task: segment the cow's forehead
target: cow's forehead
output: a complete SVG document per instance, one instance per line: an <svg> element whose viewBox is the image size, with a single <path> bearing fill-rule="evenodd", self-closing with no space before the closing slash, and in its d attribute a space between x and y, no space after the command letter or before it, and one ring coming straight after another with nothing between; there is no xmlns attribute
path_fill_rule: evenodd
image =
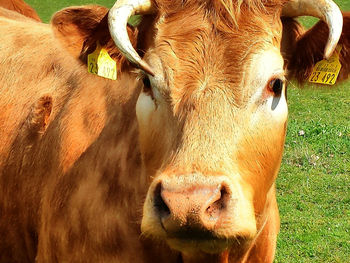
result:
<svg viewBox="0 0 350 263"><path fill-rule="evenodd" d="M187 16L181 16L174 20L173 16L161 18L157 24L157 32L155 40L155 50L156 59L159 68L159 72L166 74L167 83L164 87L172 90L177 98L188 98L194 90L200 90L207 87L227 87L233 89L233 94L236 96L235 101L242 101L240 92L247 77L250 73L251 66L256 55L264 51L279 49L281 34L281 25L280 20L273 16L269 16L265 13L263 14L264 18L255 15L249 19L240 19L238 26L233 27L228 30L224 30L216 26L211 18L205 16L205 10L195 11L197 12L187 12ZM153 61L152 65L157 67Z"/></svg>
<svg viewBox="0 0 350 263"><path fill-rule="evenodd" d="M254 13L273 13L278 12L281 7L287 0L154 0L158 8L162 13L171 14L175 14L192 10L196 11L203 10L205 11L206 15L213 15L213 17L221 22L229 24L229 22L237 22L239 14L247 10Z"/></svg>
<svg viewBox="0 0 350 263"><path fill-rule="evenodd" d="M275 7L274 11L263 9L259 10L243 9L232 18L222 17L215 13L211 14L206 8L190 8L185 6L177 12L169 13L161 13L156 26L156 49L161 51L165 47L170 47L171 53L181 60L190 61L194 59L199 63L204 63L209 66L212 64L221 66L227 69L234 63L243 64L250 53L254 53L257 49L261 49L265 45L279 46L282 33L282 25L280 19L280 7ZM169 49L164 50L164 56L169 56ZM217 11L225 14L229 11ZM221 63L217 63L217 59L221 59ZM197 68L194 62L191 66ZM230 19L235 21L230 24Z"/></svg>

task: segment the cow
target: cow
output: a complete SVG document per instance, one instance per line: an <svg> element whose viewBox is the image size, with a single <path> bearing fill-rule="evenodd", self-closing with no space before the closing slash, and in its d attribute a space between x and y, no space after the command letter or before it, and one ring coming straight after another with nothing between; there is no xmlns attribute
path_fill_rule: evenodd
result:
<svg viewBox="0 0 350 263"><path fill-rule="evenodd" d="M0 236L0 262L206 262L273 262L279 223L275 182L281 162L287 122L286 82L292 77L304 83L306 75L318 60L332 56L338 43L342 45L340 60L344 64L339 78L346 79L349 73L350 21L331 0L260 0L242 1L220 0L118 0L111 10L95 5L65 8L54 15L49 25L24 20L16 13L0 8L0 31L3 37L0 46ZM117 75L115 80L91 74L90 55L103 50L114 60ZM307 32L294 18L302 15L316 16L322 20ZM142 15L142 22L132 27L127 22L132 15Z"/></svg>
<svg viewBox="0 0 350 263"><path fill-rule="evenodd" d="M0 7L6 8L10 10L12 10L24 15L25 16L33 19L39 22L41 22L41 20L40 18L34 9L22 0L0 0Z"/></svg>

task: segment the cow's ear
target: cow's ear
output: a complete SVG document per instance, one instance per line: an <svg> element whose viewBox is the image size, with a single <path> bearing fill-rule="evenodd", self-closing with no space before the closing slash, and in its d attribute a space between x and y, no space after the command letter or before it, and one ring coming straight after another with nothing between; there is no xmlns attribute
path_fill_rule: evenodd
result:
<svg viewBox="0 0 350 263"><path fill-rule="evenodd" d="M303 83L307 81L311 73L313 68L317 62L323 59L324 49L328 39L329 31L328 27L325 22L320 21L298 39L292 52L289 56L290 59L287 66L289 78L295 78L299 83ZM349 78L350 70L350 12L348 13L343 13L344 20L343 31L339 43L342 48L340 54L340 63L343 65L339 74L338 81L344 80Z"/></svg>
<svg viewBox="0 0 350 263"><path fill-rule="evenodd" d="M111 38L108 27L108 9L104 7L95 5L89 5L91 6L70 7L57 12L52 18L51 22L55 36L66 49L75 57L80 60L85 64L87 61L87 56L95 50L98 43L107 50L109 54L117 63L118 70L119 70L124 60L123 56L121 54ZM128 31L130 39L133 45L136 45L137 35L137 30L128 26Z"/></svg>

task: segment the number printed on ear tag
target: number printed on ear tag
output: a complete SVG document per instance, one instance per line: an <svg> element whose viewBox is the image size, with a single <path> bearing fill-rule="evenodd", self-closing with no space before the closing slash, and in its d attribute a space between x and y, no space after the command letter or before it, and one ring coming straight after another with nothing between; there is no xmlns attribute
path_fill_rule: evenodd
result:
<svg viewBox="0 0 350 263"><path fill-rule="evenodd" d="M102 48L98 42L97 45L96 50L92 53L88 55L88 72L106 78L114 80L118 79L117 78L117 72L116 63L109 55L106 49Z"/></svg>
<svg viewBox="0 0 350 263"><path fill-rule="evenodd" d="M339 55L342 47L338 45L332 56L327 60L325 59L320 61L316 63L311 74L309 78L309 82L314 83L330 85L334 85L335 84L342 66L339 60Z"/></svg>

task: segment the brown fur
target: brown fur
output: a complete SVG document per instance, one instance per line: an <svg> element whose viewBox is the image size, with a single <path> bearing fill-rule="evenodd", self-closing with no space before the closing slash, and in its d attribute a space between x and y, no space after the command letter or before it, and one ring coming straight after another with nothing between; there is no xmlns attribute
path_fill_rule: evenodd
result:
<svg viewBox="0 0 350 263"><path fill-rule="evenodd" d="M24 15L25 16L33 19L37 21L41 22L41 20L35 10L22 0L0 0L0 7L6 8L7 9L12 10L19 13Z"/></svg>
<svg viewBox="0 0 350 263"><path fill-rule="evenodd" d="M156 5L161 12L159 13L173 14L183 10L189 11L190 10L194 11L197 10L204 10L207 15L212 18L215 25L220 29L231 30L239 26L239 20L243 18L246 11L248 10L254 14L270 14L276 12L287 0L270 0L266 1L256 0L242 1L244 0L233 1L229 0L199 1L183 1L177 0L173 1L169 0L155 0Z"/></svg>
<svg viewBox="0 0 350 263"><path fill-rule="evenodd" d="M293 62L302 42L308 39L312 43L312 30L301 37L302 29L295 20L279 20L283 0L259 1L210 1L156 0L157 15L145 17L138 29L128 28L129 36L133 44L156 71L157 87L156 112L146 126L136 122L136 101L140 94L140 74L122 56L111 40L106 23L107 9L99 6L71 7L54 14L51 25L40 24L0 7L0 32L6 36L0 46L0 198L0 262L172 262L225 262L273 262L279 223L275 186L275 181L281 161L286 130L286 120L274 119L263 110L266 103L264 96L272 97L267 83L262 83L263 97L254 102L255 91L248 84L258 82L253 68L258 51L279 49L282 42L282 22L287 39L297 40L282 48L290 72L300 68ZM221 183L223 179L228 195L234 205L228 206L228 215L223 222L210 230L213 239L210 246L215 248L218 238L224 239L227 245L226 250L210 254L200 251L187 251L184 245L174 252L165 243L167 237L157 218L140 233L141 220L152 216L156 186L166 181L174 187L188 190L206 182ZM118 64L118 81L107 80L87 73L86 56L95 49L98 40ZM244 195L247 206L240 205L237 184ZM252 217L255 225L245 227L245 219ZM196 210L192 215L195 224L200 224ZM191 202L177 205L179 211Z"/></svg>

